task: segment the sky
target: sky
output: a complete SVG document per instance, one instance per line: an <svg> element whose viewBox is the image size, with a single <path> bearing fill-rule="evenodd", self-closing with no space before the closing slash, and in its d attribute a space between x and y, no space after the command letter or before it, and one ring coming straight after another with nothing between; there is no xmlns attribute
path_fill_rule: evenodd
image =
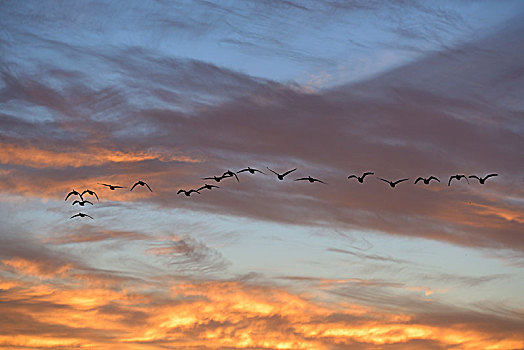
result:
<svg viewBox="0 0 524 350"><path fill-rule="evenodd" d="M188 349L524 349L524 99L524 3L520 1L291 1L0 1L0 349L112 349L135 350ZM83 195L94 204L73 205L76 195L64 200L71 190L94 190L98 196ZM203 179L250 166L266 174L243 172L218 182ZM497 173L483 184L473 178L447 183L451 174L482 175ZM202 187L206 182L220 187L187 196L176 192ZM267 168L281 172L297 168L280 182ZM362 184L347 176L372 171ZM425 185L415 179L432 175L441 180ZM378 178L393 180L409 178L393 188ZM142 186L131 188L138 179L148 183L153 192ZM324 182L293 181L309 175ZM112 192L104 183L125 186ZM80 212L92 217L71 217Z"/></svg>

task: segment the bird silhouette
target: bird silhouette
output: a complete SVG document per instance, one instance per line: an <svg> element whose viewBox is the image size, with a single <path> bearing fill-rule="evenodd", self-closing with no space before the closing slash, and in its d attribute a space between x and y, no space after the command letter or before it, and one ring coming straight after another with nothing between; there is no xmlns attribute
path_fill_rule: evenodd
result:
<svg viewBox="0 0 524 350"><path fill-rule="evenodd" d="M450 186L452 180L455 179L458 181L459 181L463 178L466 179L466 180L469 185L469 181L468 179L465 175L461 174L457 174L457 175L450 176L449 180L448 181L448 186Z"/></svg>
<svg viewBox="0 0 524 350"><path fill-rule="evenodd" d="M280 174L276 172L268 167L265 167L269 170L276 175L279 180L283 180L285 176L294 171L298 169L296 168L289 170L282 174Z"/></svg>
<svg viewBox="0 0 524 350"><path fill-rule="evenodd" d="M189 197L191 194L191 193L195 192L199 194L201 193L197 190L193 189L187 191L187 190L180 189L177 193L177 195L181 193L183 193L187 196Z"/></svg>
<svg viewBox="0 0 524 350"><path fill-rule="evenodd" d="M71 204L74 205L78 203L80 206L84 206L87 202L88 203L92 205L93 205L93 203L87 200L84 200L80 201L76 200Z"/></svg>
<svg viewBox="0 0 524 350"><path fill-rule="evenodd" d="M239 179L236 173L231 171L232 170L227 170L227 171L223 173L222 178L233 177L233 175L236 179L238 183L239 181Z"/></svg>
<svg viewBox="0 0 524 350"><path fill-rule="evenodd" d="M498 174L494 173L493 174L489 174L481 178L475 175L470 175L469 178L474 178L478 180L480 184L484 184L485 182L488 178L498 176Z"/></svg>
<svg viewBox="0 0 524 350"><path fill-rule="evenodd" d="M422 180L424 184L428 185L429 184L431 180L437 180L435 181L440 182L440 180L434 176L430 176L429 178L418 177L415 181L414 184L416 184L421 180Z"/></svg>
<svg viewBox="0 0 524 350"><path fill-rule="evenodd" d="M196 190L197 191L199 191L205 189L211 190L213 188L221 188L218 186L213 185L205 184L204 185Z"/></svg>
<svg viewBox="0 0 524 350"><path fill-rule="evenodd" d="M87 189L85 190L81 193L81 197L82 196L86 193L88 193L90 195L94 195L97 199L99 202L99 198L97 194L95 194L97 193L91 190Z"/></svg>
<svg viewBox="0 0 524 350"><path fill-rule="evenodd" d="M219 182L225 177L223 176L214 176L210 177L206 177L201 179L208 180L213 180L217 182Z"/></svg>
<svg viewBox="0 0 524 350"><path fill-rule="evenodd" d="M377 178L385 182L389 183L389 184L391 188L395 188L396 185L402 182L409 180L409 178L402 179L392 182L394 181L390 181L382 178Z"/></svg>
<svg viewBox="0 0 524 350"><path fill-rule="evenodd" d="M80 196L81 200L83 200L82 194L81 194L74 189L70 192L69 192L65 198L65 200L66 202L68 198L72 195L76 195Z"/></svg>
<svg viewBox="0 0 524 350"><path fill-rule="evenodd" d="M355 178L357 179L359 183L363 183L364 182L364 178L368 175L374 175L374 172L364 172L362 176L361 177L357 177L359 176L353 174L353 175L348 176L348 179Z"/></svg>
<svg viewBox="0 0 524 350"><path fill-rule="evenodd" d="M151 193L152 191L152 190L148 184L141 180L137 181L131 188L130 191L132 191L135 187L135 186L139 185L142 186L146 186L150 191Z"/></svg>
<svg viewBox="0 0 524 350"><path fill-rule="evenodd" d="M88 217L92 219L94 218L90 216L90 215L79 212L80 213L76 214L69 218L72 219L76 217Z"/></svg>
<svg viewBox="0 0 524 350"><path fill-rule="evenodd" d="M310 176L306 177L300 178L293 180L296 181L306 180L309 181L311 183L315 182L319 182L325 184L326 184L326 183L318 179L314 178L313 178Z"/></svg>
<svg viewBox="0 0 524 350"><path fill-rule="evenodd" d="M265 175L267 174L257 169L252 168L248 167L247 168L239 170L238 172L237 170L237 174L240 173L248 171L249 173L254 174L257 172L261 173Z"/></svg>
<svg viewBox="0 0 524 350"><path fill-rule="evenodd" d="M120 188L124 188L126 187L115 185L106 184L102 183L98 183L98 184L108 187L109 189L114 191L115 189Z"/></svg>

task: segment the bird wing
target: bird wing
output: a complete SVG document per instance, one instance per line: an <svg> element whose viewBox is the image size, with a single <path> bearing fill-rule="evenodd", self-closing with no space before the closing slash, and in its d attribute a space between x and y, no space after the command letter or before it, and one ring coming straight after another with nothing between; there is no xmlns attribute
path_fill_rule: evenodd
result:
<svg viewBox="0 0 524 350"><path fill-rule="evenodd" d="M430 176L428 180L428 182L432 180L430 179L433 179L437 181L437 182L441 182L440 181L437 177L433 176Z"/></svg>
<svg viewBox="0 0 524 350"><path fill-rule="evenodd" d="M409 180L409 178L404 178L406 179L401 179L394 182L393 184L395 184L395 185L401 182Z"/></svg>
<svg viewBox="0 0 524 350"><path fill-rule="evenodd" d="M480 181L480 178L478 176L474 175L467 176L470 178L474 178Z"/></svg>
<svg viewBox="0 0 524 350"><path fill-rule="evenodd" d="M77 200L76 200L71 204L74 205L77 203L81 203Z"/></svg>
<svg viewBox="0 0 524 350"><path fill-rule="evenodd" d="M348 176L348 179L355 178L359 178L355 175L352 175Z"/></svg>
<svg viewBox="0 0 524 350"><path fill-rule="evenodd" d="M84 215L88 217L90 217L88 218L95 219L93 217L87 214Z"/></svg>
<svg viewBox="0 0 524 350"><path fill-rule="evenodd" d="M298 169L296 168L293 169L288 171L282 174L282 178L283 177L292 172Z"/></svg>
<svg viewBox="0 0 524 350"><path fill-rule="evenodd" d="M385 179L378 177L377 176L378 179L388 183L392 183L391 182Z"/></svg>
<svg viewBox="0 0 524 350"><path fill-rule="evenodd" d="M196 190L197 191L204 190L202 189L207 189L207 185L206 187L205 185L201 187Z"/></svg>
<svg viewBox="0 0 524 350"><path fill-rule="evenodd" d="M85 203L89 203L89 204L93 205L93 203L87 200L82 201Z"/></svg>
<svg viewBox="0 0 524 350"><path fill-rule="evenodd" d="M238 171L237 172L237 173L246 172L244 171L249 171L249 169L245 168L246 169L242 169Z"/></svg>
<svg viewBox="0 0 524 350"><path fill-rule="evenodd" d="M113 186L108 184L102 183L98 183L101 185L109 187L111 187Z"/></svg>
<svg viewBox="0 0 524 350"><path fill-rule="evenodd" d="M189 190L188 194L189 192L189 194L193 192L195 192L199 194L200 194L199 190L198 190L193 189Z"/></svg>
<svg viewBox="0 0 524 350"><path fill-rule="evenodd" d="M233 174L237 181L238 183L239 181L239 179L236 173L233 172L232 174Z"/></svg>
<svg viewBox="0 0 524 350"><path fill-rule="evenodd" d="M309 180L309 178L297 178L299 179L295 179L294 181L307 180Z"/></svg>
<svg viewBox="0 0 524 350"><path fill-rule="evenodd" d="M259 172L265 175L267 174L257 169L252 169L256 172Z"/></svg>
<svg viewBox="0 0 524 350"><path fill-rule="evenodd" d="M130 191L132 191L135 187L135 186L139 184L139 182L135 183L131 188Z"/></svg>
<svg viewBox="0 0 524 350"><path fill-rule="evenodd" d="M96 192L92 191L93 195L94 194L98 201L99 201L99 198Z"/></svg>
<svg viewBox="0 0 524 350"><path fill-rule="evenodd" d="M454 178L456 178L456 176L450 176L449 180L448 181L448 186L450 186L451 180Z"/></svg>
<svg viewBox="0 0 524 350"><path fill-rule="evenodd" d="M276 175L278 176L279 174L273 170L268 167L266 167L266 168Z"/></svg>
<svg viewBox="0 0 524 350"><path fill-rule="evenodd" d="M487 175L484 177L484 181L489 178L492 177L498 176L498 174L494 173L492 174Z"/></svg>
<svg viewBox="0 0 524 350"><path fill-rule="evenodd" d="M313 181L319 182L325 184L326 184L326 183L318 179L313 179Z"/></svg>
<svg viewBox="0 0 524 350"><path fill-rule="evenodd" d="M80 214L76 214L71 217L70 218L70 219L80 216Z"/></svg>
<svg viewBox="0 0 524 350"><path fill-rule="evenodd" d="M416 183L420 181L420 180L424 180L424 178L420 177L419 177L415 180L414 184L418 184Z"/></svg>
<svg viewBox="0 0 524 350"><path fill-rule="evenodd" d="M148 189L152 192L152 190L148 184L146 183L144 183Z"/></svg>
<svg viewBox="0 0 524 350"><path fill-rule="evenodd" d="M186 192L185 190L181 189L177 192L177 195L181 193Z"/></svg>
<svg viewBox="0 0 524 350"><path fill-rule="evenodd" d="M67 200L68 199L70 195L74 194L75 193L72 192L68 193L65 199L66 202Z"/></svg>
<svg viewBox="0 0 524 350"><path fill-rule="evenodd" d="M362 175L362 179L363 178L368 175L374 175L374 172L366 172Z"/></svg>

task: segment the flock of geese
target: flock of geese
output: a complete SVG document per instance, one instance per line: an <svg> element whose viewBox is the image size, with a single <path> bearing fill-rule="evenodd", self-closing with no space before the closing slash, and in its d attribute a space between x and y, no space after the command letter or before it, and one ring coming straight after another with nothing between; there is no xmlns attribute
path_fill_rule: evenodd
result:
<svg viewBox="0 0 524 350"><path fill-rule="evenodd" d="M269 174L254 168L248 167L235 172L228 170L221 175L218 175L201 178L204 180L212 180L219 184L224 179L233 177L239 182L238 174L248 172L252 174L260 173L264 175ZM75 199L72 204L73 206L77 204L83 207L87 204L94 205L91 201L84 199L84 195L94 196L99 201L97 193L91 190L87 189L80 193L74 189L66 195L65 202L71 196L77 196L81 200ZM485 184L486 180L499 175L495 173L491 173L482 177L475 175L456 174L449 177L448 182L449 187L453 180L460 181L464 178L469 185L469 179L476 179L481 185ZM205 183L204 185L196 189L180 189L177 194L183 194L188 197L193 193L201 194L201 190L210 190L221 187ZM355 174L347 176L349 180L354 179L362 184L367 176L374 175L374 172L368 171L359 176ZM422 177L418 177L414 182L415 185L421 181L426 185L429 185L431 181L438 182L442 182L437 177L432 175L426 178ZM399 184L409 180L409 178L404 178L393 181L378 177L376 178L388 184L391 188L395 188ZM286 176L297 170L296 168L280 173L279 173L267 167L266 168L276 176L278 180L283 181ZM296 181L307 181L310 183L318 182L327 185L324 181L318 179L310 176L293 179ZM137 186L147 187L149 191L153 192L151 188L146 182L139 180L130 188L130 192ZM118 189L122 189L127 187L102 183L97 183L106 187L113 191ZM70 217L70 219L81 217L87 217L93 219L93 216L80 212Z"/></svg>
<svg viewBox="0 0 524 350"><path fill-rule="evenodd" d="M70 196L77 196L81 200L75 199L72 204L73 206L77 204L83 208L86 204L94 205L91 201L83 199L85 194L90 195L96 197L97 201L99 201L98 194L94 191L87 189L80 193L74 189L68 193L65 198L66 202ZM133 184L130 190L131 192L137 185L146 186L152 193L152 190L149 185L145 182L140 180ZM114 190L118 189L125 188L124 186L105 184L106 183L97 183L100 185L105 186L114 191ZM93 217L84 213L80 212L70 217L72 219L78 217L83 217L81 218L87 217L93 219Z"/></svg>

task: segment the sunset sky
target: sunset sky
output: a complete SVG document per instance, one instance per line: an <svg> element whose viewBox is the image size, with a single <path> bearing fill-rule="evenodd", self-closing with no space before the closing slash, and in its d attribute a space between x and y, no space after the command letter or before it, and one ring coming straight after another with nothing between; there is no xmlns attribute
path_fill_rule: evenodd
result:
<svg viewBox="0 0 524 350"><path fill-rule="evenodd" d="M449 1L289 0L259 1L32 1L0 1L0 349L97 349L150 350L173 349L524 349L524 10L524 1ZM243 174L217 182L201 179L250 166L269 174ZM94 189L101 200L85 195L94 205L71 205L77 197L63 198L72 190ZM451 174L483 175L498 173L482 185L475 179L447 182ZM176 191L200 187L205 183L221 186L188 197ZM282 172L298 168L280 182L266 167ZM441 182L413 184L417 177L437 176ZM373 170L362 184L347 176ZM410 179L393 188L378 179ZM311 175L327 184L292 180ZM142 186L129 190L138 179L148 182L153 192ZM99 183L126 186L113 192ZM93 217L69 219L80 211Z"/></svg>

